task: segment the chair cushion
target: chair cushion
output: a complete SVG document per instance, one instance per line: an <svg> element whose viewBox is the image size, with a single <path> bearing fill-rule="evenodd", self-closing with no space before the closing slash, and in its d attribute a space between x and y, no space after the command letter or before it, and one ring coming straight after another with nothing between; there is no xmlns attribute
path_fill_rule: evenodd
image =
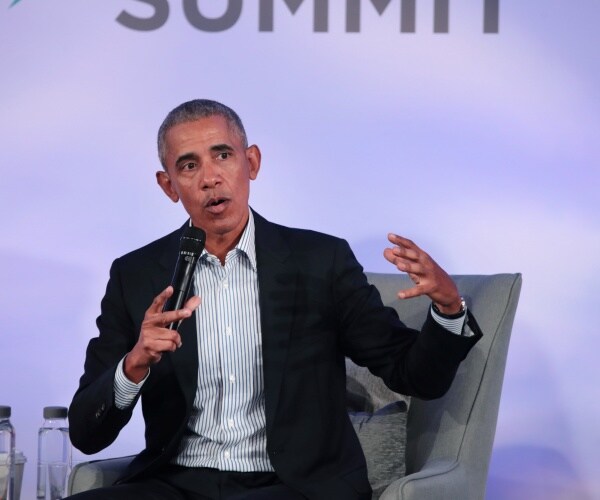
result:
<svg viewBox="0 0 600 500"><path fill-rule="evenodd" d="M346 383L348 412L366 458L369 479L373 492L373 498L378 498L389 484L405 475L405 458L407 411L410 398L391 391L379 378L374 376L365 368L359 367L347 358L346 363L347 376Z"/></svg>

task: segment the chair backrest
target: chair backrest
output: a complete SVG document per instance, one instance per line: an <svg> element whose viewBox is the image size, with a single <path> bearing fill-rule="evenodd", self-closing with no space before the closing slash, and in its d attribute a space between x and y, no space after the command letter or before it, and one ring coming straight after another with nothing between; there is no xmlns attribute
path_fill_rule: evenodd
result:
<svg viewBox="0 0 600 500"><path fill-rule="evenodd" d="M468 471L469 491L484 491L495 432L501 391L509 341L521 287L522 279L520 274L500 274L496 275L465 275L453 276L461 294L465 297L484 335L462 364L450 389L444 397L430 402L412 398L409 410L407 431L406 472L410 474L420 470L426 462L438 459L452 459L464 463ZM367 273L368 278L380 291L384 304L395 308L403 322L408 326L419 329L425 319L430 303L429 299L425 297L401 301L397 297L397 291L412 286L410 279L404 275Z"/></svg>

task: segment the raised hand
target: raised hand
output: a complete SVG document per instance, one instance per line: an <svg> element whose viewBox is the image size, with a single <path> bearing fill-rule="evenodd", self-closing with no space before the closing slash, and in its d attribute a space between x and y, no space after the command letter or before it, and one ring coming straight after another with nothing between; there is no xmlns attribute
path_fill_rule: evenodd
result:
<svg viewBox="0 0 600 500"><path fill-rule="evenodd" d="M406 272L415 284L415 286L399 292L397 297L404 299L426 295L433 301L441 313L448 314L455 314L461 310L461 299L455 284L446 272L424 251L412 241L396 234L390 233L387 239L395 246L384 249L384 257L401 271Z"/></svg>

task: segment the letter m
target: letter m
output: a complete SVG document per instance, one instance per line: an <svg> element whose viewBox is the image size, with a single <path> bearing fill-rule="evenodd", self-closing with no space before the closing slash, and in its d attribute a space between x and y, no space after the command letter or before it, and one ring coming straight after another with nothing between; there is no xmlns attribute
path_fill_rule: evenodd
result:
<svg viewBox="0 0 600 500"><path fill-rule="evenodd" d="M414 33L416 22L416 0L401 0L400 13L400 31L404 33ZM434 26L433 28L435 33L447 33L449 24L449 0L434 0ZM346 32L360 32L361 14L361 0L346 0ZM392 0L370 0L370 2L377 11L381 16Z"/></svg>
<svg viewBox="0 0 600 500"><path fill-rule="evenodd" d="M259 32L272 32L274 29L274 0L260 0L259 7ZM313 32L328 32L328 0L314 0L314 5ZM304 0L282 0L294 16Z"/></svg>

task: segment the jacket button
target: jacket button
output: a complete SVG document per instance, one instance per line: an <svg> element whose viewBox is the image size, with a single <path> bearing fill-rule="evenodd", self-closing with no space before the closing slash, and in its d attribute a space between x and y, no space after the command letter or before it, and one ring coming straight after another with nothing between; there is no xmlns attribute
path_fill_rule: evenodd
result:
<svg viewBox="0 0 600 500"><path fill-rule="evenodd" d="M105 410L105 405L103 402L102 404L98 410L96 411L95 416L98 419L102 416Z"/></svg>

